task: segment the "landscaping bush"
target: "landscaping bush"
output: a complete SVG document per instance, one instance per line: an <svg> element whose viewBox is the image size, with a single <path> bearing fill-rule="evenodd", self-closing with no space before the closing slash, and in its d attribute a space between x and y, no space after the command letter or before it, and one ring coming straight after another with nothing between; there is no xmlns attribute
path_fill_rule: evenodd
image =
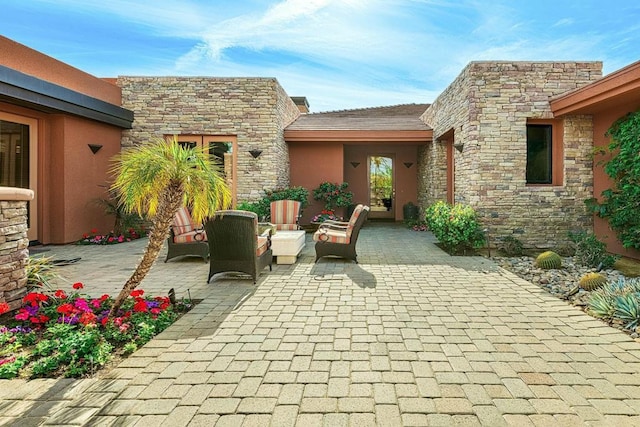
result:
<svg viewBox="0 0 640 427"><path fill-rule="evenodd" d="M513 236L509 235L504 237L498 248L502 252L508 257L521 256L524 254L524 249L523 244L520 240Z"/></svg>
<svg viewBox="0 0 640 427"><path fill-rule="evenodd" d="M260 221L266 218L270 215L270 205L272 201L283 200L293 200L301 202L301 210L308 206L309 202L308 200L309 192L305 187L291 187L265 191L265 195L261 200L254 202L249 202L245 201L238 204L237 209L253 212L257 214Z"/></svg>
<svg viewBox="0 0 640 427"><path fill-rule="evenodd" d="M570 240L576 245L575 256L578 262L583 265L595 268L611 268L619 257L607 253L605 244L597 239L594 233L578 232L570 232L569 235Z"/></svg>
<svg viewBox="0 0 640 427"><path fill-rule="evenodd" d="M446 250L451 253L458 253L463 252L468 249L481 247L485 242L485 237L477 218L476 212L470 206L459 204L452 206L444 202L440 201L427 208L425 218L428 227Z"/></svg>
<svg viewBox="0 0 640 427"><path fill-rule="evenodd" d="M334 211L340 207L347 207L353 203L353 194L347 190L348 183L344 182L340 184L328 182L322 182L318 187L313 190L313 196L314 200L321 200L325 202L324 209L330 211Z"/></svg>

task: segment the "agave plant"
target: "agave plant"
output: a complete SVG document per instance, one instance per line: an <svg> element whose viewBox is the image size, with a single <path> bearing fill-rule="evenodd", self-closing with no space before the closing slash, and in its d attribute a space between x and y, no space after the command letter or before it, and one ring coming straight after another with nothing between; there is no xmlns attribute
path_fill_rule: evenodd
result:
<svg viewBox="0 0 640 427"><path fill-rule="evenodd" d="M589 313L596 317L609 321L613 318L615 311L615 304L612 295L603 289L599 289L590 295L588 302L588 309Z"/></svg>
<svg viewBox="0 0 640 427"><path fill-rule="evenodd" d="M626 323L625 328L632 330L636 329L640 323L640 295L637 293L629 293L615 297L615 317Z"/></svg>

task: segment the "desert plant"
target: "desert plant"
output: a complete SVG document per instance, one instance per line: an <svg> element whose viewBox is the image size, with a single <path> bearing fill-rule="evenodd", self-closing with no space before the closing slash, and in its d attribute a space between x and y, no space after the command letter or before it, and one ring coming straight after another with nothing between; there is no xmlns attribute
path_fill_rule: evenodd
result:
<svg viewBox="0 0 640 427"><path fill-rule="evenodd" d="M470 248L477 248L482 246L485 242L485 237L479 222L475 211L469 205L457 204L452 206L442 201L440 201L427 208L425 215L425 220L428 227L446 250L451 253L458 253Z"/></svg>
<svg viewBox="0 0 640 427"><path fill-rule="evenodd" d="M501 251L507 256L519 256L523 255L524 251L523 243L518 239L512 235L508 235L503 238L498 248Z"/></svg>
<svg viewBox="0 0 640 427"><path fill-rule="evenodd" d="M141 215L147 214L152 222L148 243L141 260L117 297L110 311L109 318L113 317L125 300L144 278L157 258L176 213L181 206L189 206L194 222L201 224L206 217L214 216L216 210L227 208L231 203L231 194L217 163L200 149L182 147L176 139L168 140L160 138L123 151L115 157L116 162L112 169L116 179L111 187L120 197L119 201L127 212L136 212Z"/></svg>
<svg viewBox="0 0 640 427"><path fill-rule="evenodd" d="M535 265L540 268L545 269L557 269L561 268L562 264L562 258L556 253L552 251L545 251L536 257Z"/></svg>
<svg viewBox="0 0 640 427"><path fill-rule="evenodd" d="M593 291L597 289L602 287L607 281L606 277L599 273L595 272L586 273L579 281L577 285L581 288L587 291Z"/></svg>
<svg viewBox="0 0 640 427"><path fill-rule="evenodd" d="M616 282L609 282L599 289L592 293L587 303L587 309L593 315L607 321L619 320L623 323L625 328L635 330L640 323L640 279L631 279L621 278Z"/></svg>
<svg viewBox="0 0 640 427"><path fill-rule="evenodd" d="M607 253L605 244L597 239L594 233L578 232L569 232L569 238L576 245L575 256L578 262L583 265L595 268L611 268L619 257Z"/></svg>

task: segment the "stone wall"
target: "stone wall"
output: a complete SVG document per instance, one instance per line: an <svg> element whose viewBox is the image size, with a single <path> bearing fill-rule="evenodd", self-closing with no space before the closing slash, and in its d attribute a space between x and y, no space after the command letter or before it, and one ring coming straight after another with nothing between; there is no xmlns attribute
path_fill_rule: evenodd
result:
<svg viewBox="0 0 640 427"><path fill-rule="evenodd" d="M27 234L27 201L33 199L33 192L29 190L4 187L0 187L0 303L8 303L10 309L14 310L22 306L22 300L27 290L27 284L26 267L29 255L28 249L29 241Z"/></svg>
<svg viewBox="0 0 640 427"><path fill-rule="evenodd" d="M274 78L221 78L199 77L119 77L117 83L122 89L123 107L134 111L133 129L123 132L122 145L126 147L138 144L151 138L166 135L228 135L237 137L237 201L257 200L262 197L264 191L289 185L289 163L287 147L283 135L283 129L301 113ZM261 156L255 159L248 152L253 149L263 150Z"/></svg>
<svg viewBox="0 0 640 427"><path fill-rule="evenodd" d="M592 227L592 217L586 212L583 201L592 196L593 180L590 156L592 145L592 128L590 116L566 117L563 123L563 182L556 186L526 186L526 125L528 119L553 119L549 104L550 97L581 87L601 77L602 63L595 62L471 62L429 108L421 118L434 129L434 144L438 144L438 138L452 130L455 145L462 146L462 153L454 149L455 201L472 205L489 228L493 240L512 235L530 247L545 248L560 246L567 242L567 231ZM446 164L446 150L425 150L421 160L425 165ZM428 174L423 174L423 188L434 186L438 190L423 199L429 204L442 197L442 180L428 181Z"/></svg>

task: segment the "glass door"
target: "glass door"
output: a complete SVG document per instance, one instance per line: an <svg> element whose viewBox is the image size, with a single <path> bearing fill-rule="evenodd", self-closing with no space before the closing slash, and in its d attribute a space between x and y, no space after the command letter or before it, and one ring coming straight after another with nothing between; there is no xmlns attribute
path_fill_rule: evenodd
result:
<svg viewBox="0 0 640 427"><path fill-rule="evenodd" d="M199 147L215 158L218 165L232 194L232 201L234 208L236 205L236 158L235 154L236 150L236 138L232 136L191 135L180 135L176 137L180 144L185 147L192 148Z"/></svg>
<svg viewBox="0 0 640 427"><path fill-rule="evenodd" d="M28 212L28 230L27 234L30 241L37 240L37 176L37 120L32 119L6 113L0 113L0 186L23 188L33 190L36 196L27 206Z"/></svg>
<svg viewBox="0 0 640 427"><path fill-rule="evenodd" d="M395 195L394 172L394 160L392 156L386 155L371 155L369 158L369 198L370 213L368 217L382 219L395 219Z"/></svg>

